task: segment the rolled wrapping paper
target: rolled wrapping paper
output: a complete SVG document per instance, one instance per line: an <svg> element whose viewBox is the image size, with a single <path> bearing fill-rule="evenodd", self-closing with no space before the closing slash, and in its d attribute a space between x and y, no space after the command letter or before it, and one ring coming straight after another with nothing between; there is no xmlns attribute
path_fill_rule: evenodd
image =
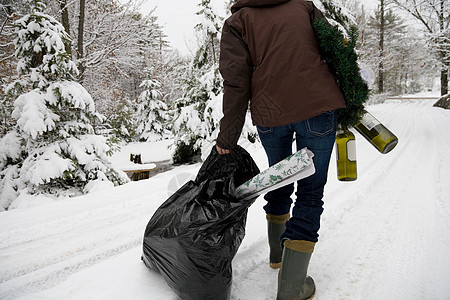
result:
<svg viewBox="0 0 450 300"><path fill-rule="evenodd" d="M315 155L305 147L302 149L258 174L235 189L237 198L242 199L248 199L281 187L312 175L316 172L312 158Z"/></svg>

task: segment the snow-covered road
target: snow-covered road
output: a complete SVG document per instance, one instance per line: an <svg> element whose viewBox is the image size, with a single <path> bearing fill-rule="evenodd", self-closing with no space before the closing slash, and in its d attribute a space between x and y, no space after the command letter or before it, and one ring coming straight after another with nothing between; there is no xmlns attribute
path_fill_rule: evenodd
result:
<svg viewBox="0 0 450 300"><path fill-rule="evenodd" d="M335 157L331 162L328 182L325 193L325 208L319 242L310 264L309 274L316 280L318 300L353 299L433 299L450 300L450 111L432 107L434 101L426 100L397 101L371 106L367 109L394 132L400 138L397 147L387 155L380 154L357 133L358 180L354 182L338 182L336 176ZM0 213L0 299L178 299L159 275L147 269L140 260L143 231L150 217L173 189L174 180L197 172L199 164L179 167L146 180L72 199ZM277 272L268 267L265 217L262 208L264 201L261 196L250 209L247 224L247 234L233 262L232 300L275 299ZM260 146L248 148L261 170L267 167L264 152Z"/></svg>

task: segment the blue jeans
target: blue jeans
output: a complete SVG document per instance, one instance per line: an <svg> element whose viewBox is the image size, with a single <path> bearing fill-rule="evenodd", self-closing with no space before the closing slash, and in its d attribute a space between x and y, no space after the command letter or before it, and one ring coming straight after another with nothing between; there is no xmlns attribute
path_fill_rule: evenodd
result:
<svg viewBox="0 0 450 300"><path fill-rule="evenodd" d="M334 110L309 119L288 125L273 127L257 126L259 137L268 157L269 165L271 166L292 154L292 147L294 132L297 150L306 147L314 153L313 159L316 171L313 175L297 182L296 199L290 220L286 224L286 230L280 239L303 240L314 242L318 242L318 231L320 227L320 217L323 211L323 193L327 178L328 169L336 133L337 116ZM294 190L294 183L267 193L264 198L268 201L264 208L266 214L282 215L290 212L292 201L291 196Z"/></svg>

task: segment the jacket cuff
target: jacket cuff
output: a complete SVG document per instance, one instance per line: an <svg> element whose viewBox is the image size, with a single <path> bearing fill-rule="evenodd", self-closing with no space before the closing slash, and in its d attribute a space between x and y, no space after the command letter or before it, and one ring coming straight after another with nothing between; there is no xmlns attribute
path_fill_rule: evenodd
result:
<svg viewBox="0 0 450 300"><path fill-rule="evenodd" d="M223 134L219 133L218 137L216 141L216 145L223 149L228 150L232 150L237 144L237 140L236 143L231 142L226 139Z"/></svg>

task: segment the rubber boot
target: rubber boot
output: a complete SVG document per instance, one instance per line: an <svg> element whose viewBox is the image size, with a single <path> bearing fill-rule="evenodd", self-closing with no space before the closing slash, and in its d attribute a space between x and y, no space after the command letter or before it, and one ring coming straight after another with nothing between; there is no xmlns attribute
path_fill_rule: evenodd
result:
<svg viewBox="0 0 450 300"><path fill-rule="evenodd" d="M284 243L283 255L281 268L279 272L278 285L277 300L305 300L312 299L315 294L315 285L313 279L307 275L307 271L312 253L313 252L315 243L301 240L285 240Z"/></svg>
<svg viewBox="0 0 450 300"><path fill-rule="evenodd" d="M280 215L275 215L267 214L266 216L267 222L268 234L269 250L270 248L269 258L270 268L277 269L281 267L282 253L282 249L281 245L280 236L284 233L285 229L285 224L290 217L290 214Z"/></svg>

